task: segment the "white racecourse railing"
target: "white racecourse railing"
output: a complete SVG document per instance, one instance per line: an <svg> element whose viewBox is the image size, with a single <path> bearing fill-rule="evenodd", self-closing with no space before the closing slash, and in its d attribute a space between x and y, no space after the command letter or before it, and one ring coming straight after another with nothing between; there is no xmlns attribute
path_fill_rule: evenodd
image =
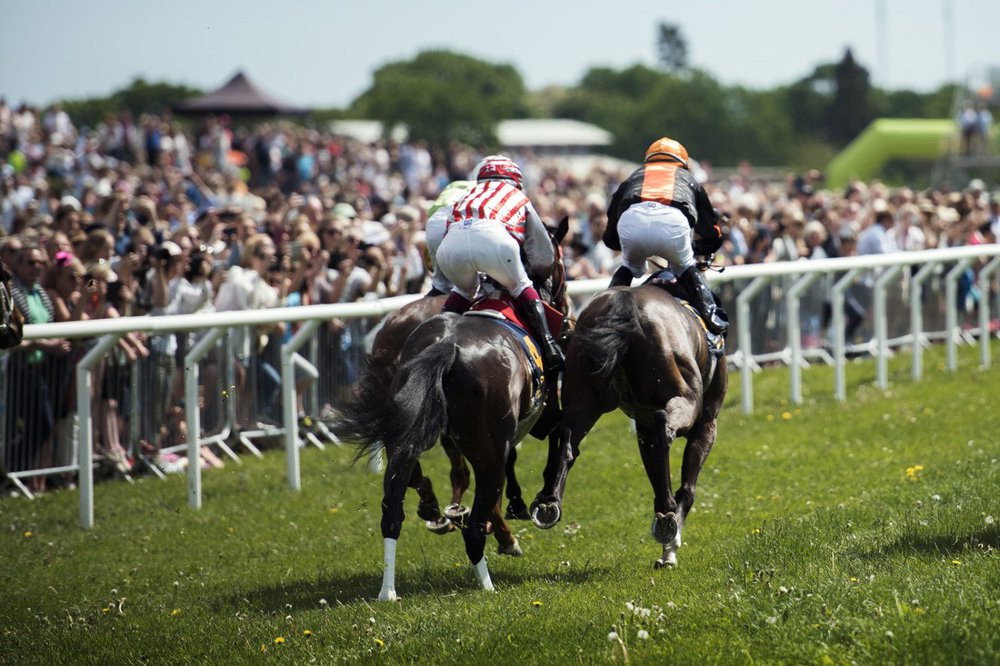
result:
<svg viewBox="0 0 1000 666"><path fill-rule="evenodd" d="M722 273L709 273L709 280L716 289L734 286L735 307L727 303L734 326L729 363L740 369L743 413L753 411L753 373L762 361L782 362L790 367L790 397L794 403L802 402L800 369L804 366L799 301L816 280L826 277L831 286L825 292L832 313L832 355L821 348L808 350L810 354L836 366L834 396L845 400L845 357L848 347L844 332L844 293L861 276L873 276L873 338L862 347L876 358L878 387L887 387L887 360L891 343L888 330L886 290L906 266L920 267L909 279L910 309L910 334L895 341L896 345L909 343L913 351L913 379L921 379L921 351L929 335L922 330L922 288L928 277L936 273L945 285L947 365L953 372L956 368L955 344L964 336L958 321L957 282L965 267L980 261L977 283L980 291L978 336L981 347L981 365L989 368L990 280L1000 267L1000 245L995 244L916 252L807 261L785 262L729 267ZM284 432L289 488L300 490L299 440L292 356L324 322L333 319L379 318L420 297L413 295L346 304L317 305L261 310L158 317L135 317L25 326L26 338L100 338L76 367L77 411L80 421L78 454L81 527L90 528L94 525L90 370L123 334L136 330L154 335L201 330L210 333L189 351L185 361L185 406L188 429L188 504L196 509L201 506L201 468L199 458L198 358L231 327L268 325L283 322L308 322L282 347L281 365ZM776 354L753 354L751 304L767 286L783 280L782 297L772 307L783 308L787 342ZM569 294L579 301L606 288L607 279L569 282Z"/></svg>

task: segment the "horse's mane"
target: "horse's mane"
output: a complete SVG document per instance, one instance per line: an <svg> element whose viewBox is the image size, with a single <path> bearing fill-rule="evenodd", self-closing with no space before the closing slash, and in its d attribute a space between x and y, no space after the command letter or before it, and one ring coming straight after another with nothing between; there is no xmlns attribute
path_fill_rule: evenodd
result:
<svg viewBox="0 0 1000 666"><path fill-rule="evenodd" d="M604 312L597 316L594 325L583 331L577 329L573 334L573 339L580 347L589 372L606 381L610 379L615 368L621 363L634 337L644 335L639 308L630 289L616 289L606 292Z"/></svg>

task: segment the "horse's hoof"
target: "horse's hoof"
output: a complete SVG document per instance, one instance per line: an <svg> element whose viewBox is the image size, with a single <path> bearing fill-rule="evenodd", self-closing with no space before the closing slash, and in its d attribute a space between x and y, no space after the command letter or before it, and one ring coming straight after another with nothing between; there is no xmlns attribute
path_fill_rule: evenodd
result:
<svg viewBox="0 0 1000 666"><path fill-rule="evenodd" d="M531 516L522 498L517 498L509 502L506 510L505 517L506 520L529 520Z"/></svg>
<svg viewBox="0 0 1000 666"><path fill-rule="evenodd" d="M451 504L446 506L443 513L445 517L455 526L464 529L467 525L467 519L471 512L471 508L458 504Z"/></svg>
<svg viewBox="0 0 1000 666"><path fill-rule="evenodd" d="M666 514L656 513L652 526L652 537L659 543L665 545L673 543L678 536L679 528L676 514L672 512Z"/></svg>
<svg viewBox="0 0 1000 666"><path fill-rule="evenodd" d="M523 555L523 552L516 539L510 544L498 544L497 554L501 555L508 555L514 557L519 557Z"/></svg>
<svg viewBox="0 0 1000 666"><path fill-rule="evenodd" d="M430 522L439 520L441 516L440 508L436 502L430 503L419 502L417 510L417 516L421 519Z"/></svg>
<svg viewBox="0 0 1000 666"><path fill-rule="evenodd" d="M677 565L677 558L676 553L670 553L664 557L659 559L654 562L654 569L660 569L665 567L670 568L675 568Z"/></svg>
<svg viewBox="0 0 1000 666"><path fill-rule="evenodd" d="M388 601L393 602L398 601L398 597L394 589L388 590L382 590L379 595L378 600L381 601Z"/></svg>
<svg viewBox="0 0 1000 666"><path fill-rule="evenodd" d="M548 503L542 503L537 506L532 513L532 520L536 527L543 529L551 529L561 518L561 508L557 502L550 502Z"/></svg>
<svg viewBox="0 0 1000 666"><path fill-rule="evenodd" d="M443 535L455 530L456 528L454 524L448 519L444 517L440 517L434 520L429 520L425 522L425 527L430 531L436 534Z"/></svg>

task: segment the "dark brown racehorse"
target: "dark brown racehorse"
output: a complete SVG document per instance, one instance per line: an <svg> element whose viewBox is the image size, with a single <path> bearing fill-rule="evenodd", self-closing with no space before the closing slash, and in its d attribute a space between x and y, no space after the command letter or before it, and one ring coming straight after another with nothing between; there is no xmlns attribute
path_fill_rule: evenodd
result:
<svg viewBox="0 0 1000 666"><path fill-rule="evenodd" d="M384 448L387 460L384 478L381 526L385 550L385 569L379 599L395 600L395 549L404 518L403 501L407 487L414 487L420 456L440 439L445 440L471 465L476 481L475 498L469 515L459 522L467 554L484 589L493 590L484 555L486 537L490 530L504 534L498 541L520 551L500 508L507 460L516 445L542 417L542 406L534 402L530 360L515 333L490 318L439 313L417 327L407 338L398 357L398 367L390 382L376 381L376 373L366 373L347 402L341 406L334 430L341 439L360 443L360 454ZM420 504L429 509L423 496ZM552 386L555 378L545 381Z"/></svg>
<svg viewBox="0 0 1000 666"><path fill-rule="evenodd" d="M419 299L406 305L387 316L375 337L365 371L373 380L389 385L398 367L399 355L408 336L421 324L440 313L447 295L436 295ZM441 439L442 447L448 456L451 464L450 478L452 489L451 499L443 515L430 478L423 475L419 460L415 464L409 487L414 489L420 498L417 513L431 531L442 534L455 530L455 524L446 516L459 517L469 512L460 502L471 481L470 472L464 458L451 438L446 432ZM550 235L558 256L552 276L544 283L536 286L543 298L562 312L567 312L569 305L567 298L564 265L562 260L561 243L568 231L568 218L563 218L555 229L550 229ZM515 473L516 449L512 449L507 461L506 478L506 495L508 502L505 519L526 519L530 517ZM545 411L530 433L540 439L547 437L556 423L558 407L557 400L547 400ZM493 530L501 554L519 555L520 551L508 530ZM554 395L556 382L550 382L549 387ZM571 321L566 318L564 329Z"/></svg>
<svg viewBox="0 0 1000 666"><path fill-rule="evenodd" d="M698 476L716 438L716 421L727 390L727 366L724 358L717 361L710 353L703 326L680 302L659 286L645 285L634 288L617 287L598 294L581 312L567 349L567 368L563 383L561 423L551 440L543 487L532 503L532 518L538 527L549 529L561 518L561 504L568 472L579 453L579 444L601 415L619 408L635 421L640 455L654 493L652 534L664 549L655 566L676 565L676 551L681 542L681 529L693 503ZM671 444L678 435L686 438L679 491L672 491L669 458Z"/></svg>
<svg viewBox="0 0 1000 666"><path fill-rule="evenodd" d="M0 349L8 349L21 344L23 334L24 317L15 305L12 297L11 276L4 264L0 261Z"/></svg>

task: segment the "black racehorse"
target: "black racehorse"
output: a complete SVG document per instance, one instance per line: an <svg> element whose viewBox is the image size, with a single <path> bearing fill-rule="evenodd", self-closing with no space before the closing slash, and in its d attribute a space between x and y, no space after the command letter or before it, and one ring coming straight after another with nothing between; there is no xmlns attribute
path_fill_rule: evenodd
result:
<svg viewBox="0 0 1000 666"><path fill-rule="evenodd" d="M640 455L654 493L652 535L664 548L655 566L676 565L676 551L681 542L681 529L693 503L698 476L716 438L717 420L727 389L727 368L725 358L717 359L710 351L703 324L680 301L660 287L648 284L633 288L617 287L598 294L581 312L567 347L567 366L563 384L561 422L551 440L543 487L532 503L532 520L543 529L551 528L561 518L561 504L568 472L579 453L579 444L601 415L619 408L635 421ZM678 435L686 438L679 491L672 492L668 451Z"/></svg>
<svg viewBox="0 0 1000 666"><path fill-rule="evenodd" d="M519 547L502 514L501 503L507 463L515 446L530 431L541 437L535 427L543 418L543 410L548 411L548 431L556 424L558 404L554 399L539 403L532 375L532 363L519 335L489 317L437 314L419 325L406 337L390 380L376 372L366 373L348 400L341 406L334 430L341 439L360 443L360 455L383 448L386 454L381 525L385 549L385 569L379 599L395 600L395 551L404 518L403 501L407 487L415 487L421 494L422 517L431 521L441 516L429 480L420 473L419 457L439 439L458 456L450 455L453 465L471 465L476 481L475 500L467 516L455 515L465 542L466 552L484 589L493 590L484 555L486 535L496 531L501 554L519 554ZM564 271L558 246L567 225L565 219L552 239L558 257L552 283L561 285L547 292L550 305L565 308ZM548 377L544 384L554 388L556 377Z"/></svg>
<svg viewBox="0 0 1000 666"><path fill-rule="evenodd" d="M11 276L4 264L0 261L0 349L6 349L14 347L22 343L24 318L13 301L11 286Z"/></svg>

